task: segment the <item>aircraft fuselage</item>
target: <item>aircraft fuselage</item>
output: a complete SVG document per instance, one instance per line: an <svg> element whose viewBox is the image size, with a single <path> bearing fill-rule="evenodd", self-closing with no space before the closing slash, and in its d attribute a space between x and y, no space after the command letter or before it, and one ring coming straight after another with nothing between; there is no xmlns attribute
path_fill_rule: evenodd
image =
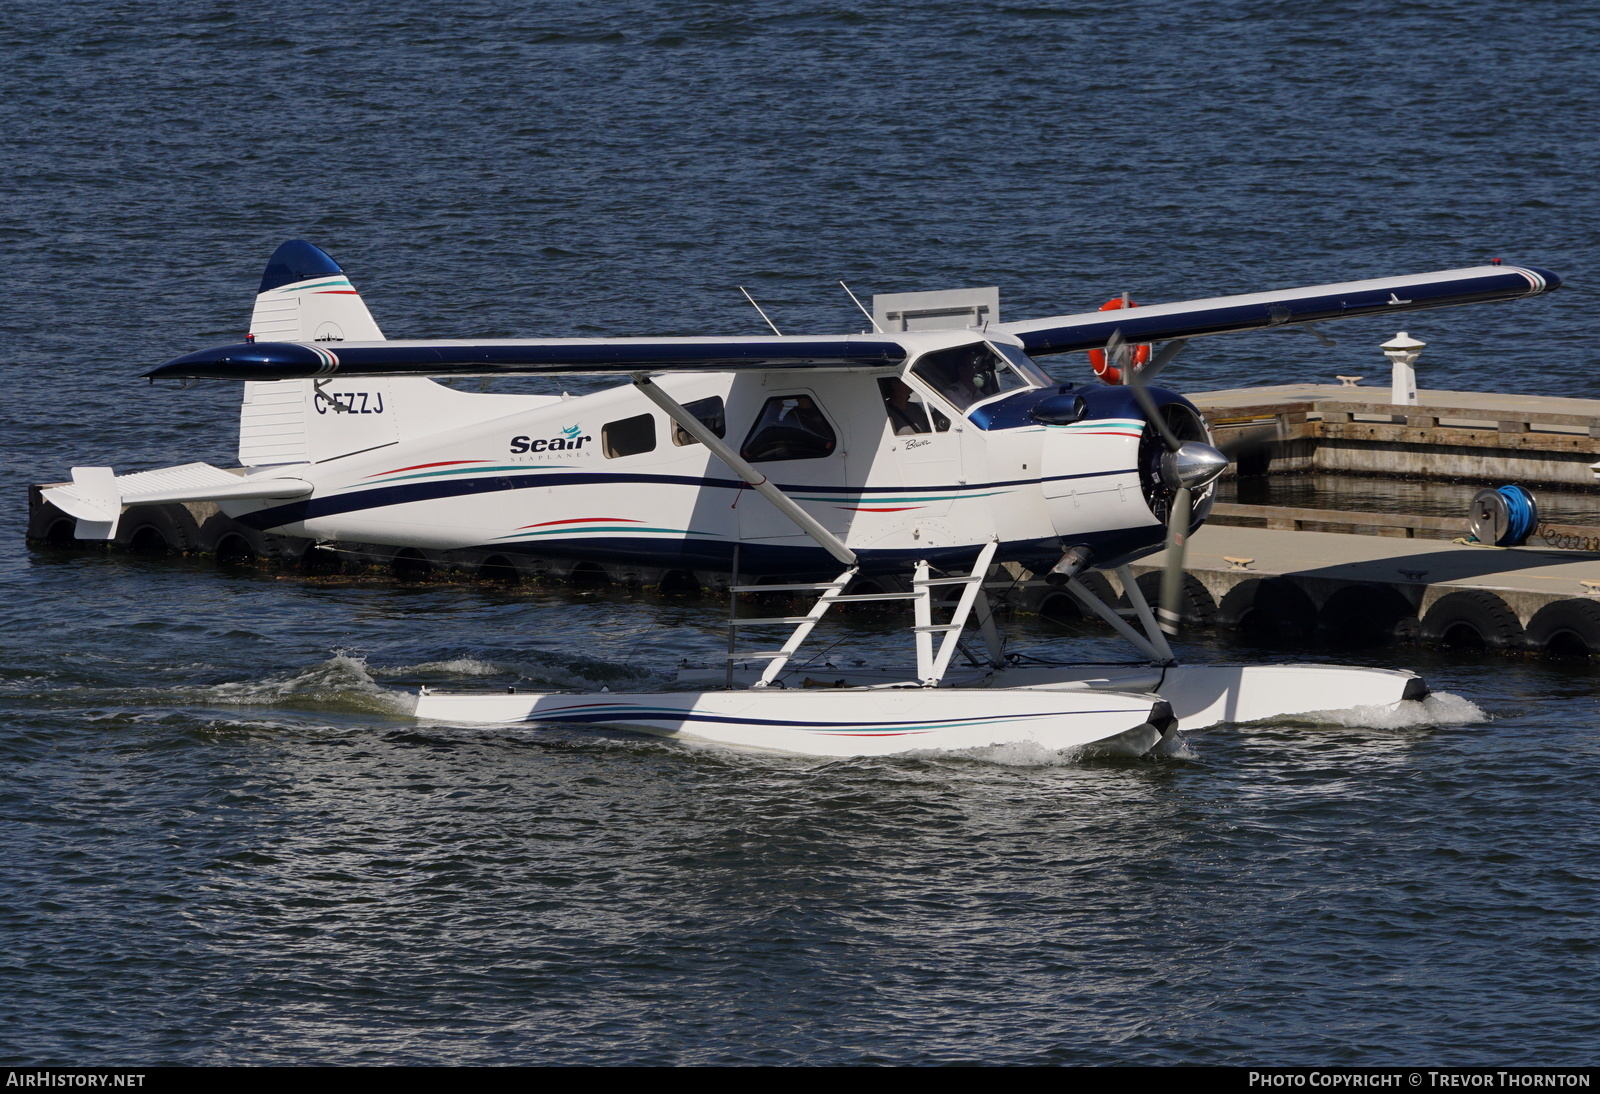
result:
<svg viewBox="0 0 1600 1094"><path fill-rule="evenodd" d="M739 544L743 572L809 574L837 570L834 561L777 509L629 384L578 398L471 394L417 378L274 383L273 388L302 387L322 453L348 447L351 453L282 471L314 484L312 496L290 502L225 502L227 512L254 527L322 540L500 552L727 570ZM677 373L655 381L858 555L864 572L897 570L917 559L959 565L997 534L1004 560L1053 564L1066 544L1086 543L1101 565L1159 550L1164 532L1139 469L1144 418L1125 388L1056 386L1039 372L1010 390L979 398L964 411L909 367L877 370L764 373ZM1082 417L1068 424L1046 424L1029 415L1034 406L1067 395L1085 399ZM1187 403L1163 391L1163 403Z"/></svg>

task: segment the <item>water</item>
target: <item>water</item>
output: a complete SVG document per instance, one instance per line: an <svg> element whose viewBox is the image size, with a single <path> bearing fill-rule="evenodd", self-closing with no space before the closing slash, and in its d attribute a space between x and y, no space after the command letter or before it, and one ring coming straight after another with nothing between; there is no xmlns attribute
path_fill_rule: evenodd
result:
<svg viewBox="0 0 1600 1094"><path fill-rule="evenodd" d="M35 553L22 545L24 488L85 461L135 468L230 458L238 392L142 387L137 370L241 333L264 258L284 237L312 238L347 266L390 336L760 332L744 283L786 331L856 329L839 277L863 293L998 283L1009 318L1088 308L1125 289L1144 302L1464 265L1495 256L1552 267L1584 291L1600 234L1593 82L1600 15L1582 5L1346 2L967 7L948 4L307 5L198 0L178 10L117 3L13 3L6 11L0 336L8 409L0 434L10 506L0 511L0 806L8 852L0 862L0 1062L41 1063L1589 1063L1597 1046L1596 688L1589 666L1385 650L1340 653L1190 642L1195 657L1327 657L1419 667L1450 698L1414 721L1352 715L1205 731L1161 764L1014 753L833 762L748 756L599 732L418 729L385 695L416 683L639 684L721 648L715 603L650 595L391 585L124 556ZM1425 385L1594 396L1595 309L1574 290L1545 300L1408 317ZM1194 389L1370 373L1389 328L1352 322L1332 350L1295 331L1194 344L1171 379ZM1022 620L1012 637L1055 652L1102 641ZM865 617L849 624L866 645L890 643L889 625Z"/></svg>

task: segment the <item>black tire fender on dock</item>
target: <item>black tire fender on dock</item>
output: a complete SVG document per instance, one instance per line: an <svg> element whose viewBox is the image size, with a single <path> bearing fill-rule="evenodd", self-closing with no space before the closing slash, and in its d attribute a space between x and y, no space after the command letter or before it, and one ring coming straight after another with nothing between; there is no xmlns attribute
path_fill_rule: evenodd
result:
<svg viewBox="0 0 1600 1094"><path fill-rule="evenodd" d="M159 553L173 552L185 553L196 549L199 539L199 528L192 515L179 503L131 506L122 516L115 542L132 552Z"/></svg>
<svg viewBox="0 0 1600 1094"><path fill-rule="evenodd" d="M345 570L345 559L340 553L330 548L312 543L306 547L299 559L299 567L302 573L317 576L329 576L341 573Z"/></svg>
<svg viewBox="0 0 1600 1094"><path fill-rule="evenodd" d="M391 575L396 581L406 582L421 581L431 578L436 570L434 563L418 548L406 548L397 552L391 559L389 564Z"/></svg>
<svg viewBox="0 0 1600 1094"><path fill-rule="evenodd" d="M1185 573L1181 603L1181 627L1209 628L1217 618L1217 603L1203 583L1192 574ZM1136 583L1153 609L1160 604L1163 575L1162 571L1151 571L1136 577ZM1122 608L1131 606L1125 597L1118 603Z"/></svg>
<svg viewBox="0 0 1600 1094"><path fill-rule="evenodd" d="M517 584L521 579L521 575L515 562L509 555L495 554L478 560L472 572L477 579L500 584Z"/></svg>
<svg viewBox="0 0 1600 1094"><path fill-rule="evenodd" d="M1566 599L1549 603L1540 608L1530 620L1526 630L1526 642L1529 648L1556 656L1573 656L1590 657L1600 654L1600 602L1583 599Z"/></svg>
<svg viewBox="0 0 1600 1094"><path fill-rule="evenodd" d="M705 587L697 573L687 569L666 569L661 571L655 582L656 593L663 595L674 595L697 599L705 593Z"/></svg>
<svg viewBox="0 0 1600 1094"><path fill-rule="evenodd" d="M1410 601L1394 586L1375 583L1356 583L1337 589L1323 604L1318 614L1317 630L1325 639L1344 645L1376 645L1389 643L1402 636L1416 634L1415 610Z"/></svg>
<svg viewBox="0 0 1600 1094"><path fill-rule="evenodd" d="M1306 641L1314 633L1318 615L1316 607L1308 594L1291 580L1283 577L1246 579L1225 594L1215 615L1218 626L1258 637Z"/></svg>
<svg viewBox="0 0 1600 1094"><path fill-rule="evenodd" d="M1036 587L1024 587L1021 591L1023 608L1058 623L1069 624L1092 620L1096 626L1105 625L1064 588L1045 585ZM1104 604L1113 605L1118 600L1109 582L1101 572L1085 571L1078 575L1079 582Z"/></svg>
<svg viewBox="0 0 1600 1094"><path fill-rule="evenodd" d="M47 504L31 513L26 538L29 543L46 544L53 547L80 547L86 544L75 539L76 519Z"/></svg>
<svg viewBox="0 0 1600 1094"><path fill-rule="evenodd" d="M239 522L219 511L208 516L198 529L196 545L199 552L235 558L251 556L265 557L269 554L263 533Z"/></svg>
<svg viewBox="0 0 1600 1094"><path fill-rule="evenodd" d="M1447 646L1467 647L1480 646L1487 649L1505 649L1519 645L1523 639L1523 629L1516 615L1500 597L1488 590L1472 589L1448 593L1433 604L1424 615L1421 624L1421 635L1424 641Z"/></svg>
<svg viewBox="0 0 1600 1094"><path fill-rule="evenodd" d="M75 539L76 519L42 498L42 487L35 486L30 489L29 504L29 519L26 534L27 542L69 547L79 545Z"/></svg>

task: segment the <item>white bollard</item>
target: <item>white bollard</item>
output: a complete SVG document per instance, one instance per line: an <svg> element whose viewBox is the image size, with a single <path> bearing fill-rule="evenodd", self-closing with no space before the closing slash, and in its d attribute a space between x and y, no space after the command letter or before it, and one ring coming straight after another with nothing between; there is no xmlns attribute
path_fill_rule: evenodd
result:
<svg viewBox="0 0 1600 1094"><path fill-rule="evenodd" d="M1415 362L1426 343L1412 338L1404 331L1379 346L1392 363L1391 403L1399 405L1415 405L1417 401L1417 388L1414 367Z"/></svg>

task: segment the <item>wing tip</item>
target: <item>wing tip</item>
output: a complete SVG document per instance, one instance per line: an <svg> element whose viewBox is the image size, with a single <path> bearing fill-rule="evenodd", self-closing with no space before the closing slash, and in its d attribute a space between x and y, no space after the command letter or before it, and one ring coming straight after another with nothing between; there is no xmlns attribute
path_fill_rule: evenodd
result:
<svg viewBox="0 0 1600 1094"><path fill-rule="evenodd" d="M1529 266L1518 267L1538 280L1533 292L1538 293L1551 292L1561 288L1564 283L1563 278L1553 271L1541 268Z"/></svg>

